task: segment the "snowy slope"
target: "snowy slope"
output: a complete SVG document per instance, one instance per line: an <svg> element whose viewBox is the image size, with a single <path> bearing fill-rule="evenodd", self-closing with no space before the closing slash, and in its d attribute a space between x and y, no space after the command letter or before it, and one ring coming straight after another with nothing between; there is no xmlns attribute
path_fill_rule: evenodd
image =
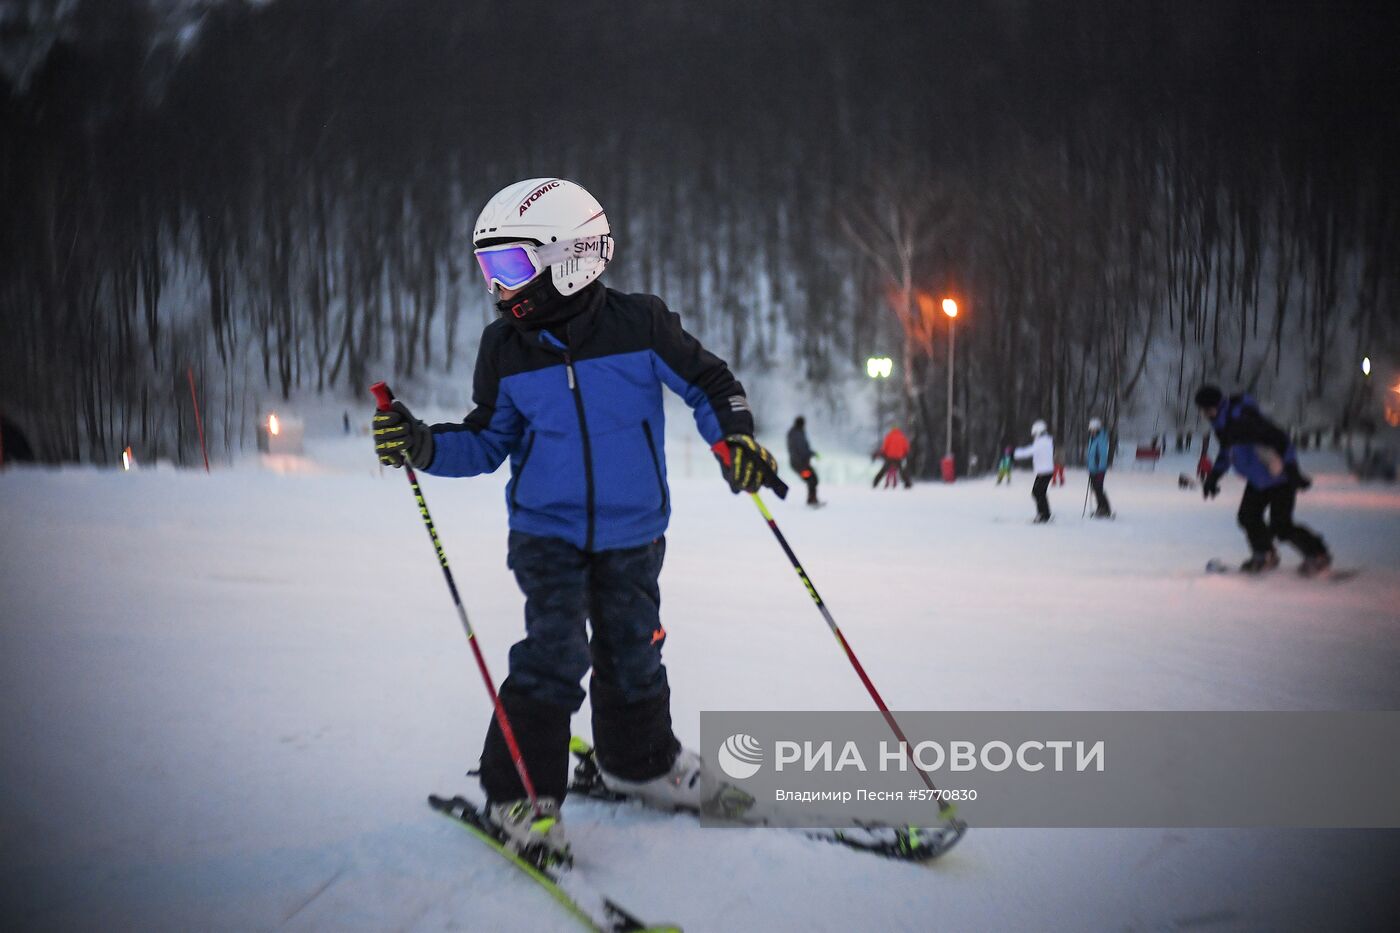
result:
<svg viewBox="0 0 1400 933"><path fill-rule="evenodd" d="M466 790L490 711L401 475L374 468L365 437L312 440L310 461L248 462L210 476L190 471L9 470L0 475L0 918L35 929L570 930L567 918L511 868L425 806L427 791ZM1400 709L1400 492L1325 473L1299 509L1362 574L1345 585L1203 576L1207 557L1241 555L1233 480L1214 504L1176 489L1174 468L1152 474L1114 471L1108 481L1119 521L1081 522L1082 472L1051 494L1057 522L1034 528L1026 474L1009 491L985 481L876 493L856 482L823 486L829 509L777 506L779 520L875 681L894 706L907 709ZM893 865L771 830L704 830L683 819L572 801L565 814L581 862L602 887L644 917L681 922L688 930L1339 929L1381 919L1400 854L1396 834L1268 831L976 831L934 867ZM677 731L694 745L702 708L866 709L869 702L750 503L729 495L700 451L687 478L672 447L675 509L662 592ZM496 677L521 629L521 599L504 564L503 474L471 482L425 478L425 490ZM384 593L390 581L411 589L403 601Z"/></svg>

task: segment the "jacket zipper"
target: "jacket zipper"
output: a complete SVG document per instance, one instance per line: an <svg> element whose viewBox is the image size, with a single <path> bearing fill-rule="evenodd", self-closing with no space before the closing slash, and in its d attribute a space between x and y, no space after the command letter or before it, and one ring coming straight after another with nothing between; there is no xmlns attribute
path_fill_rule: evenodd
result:
<svg viewBox="0 0 1400 933"><path fill-rule="evenodd" d="M518 508L518 491L522 481L524 472L536 438L536 434L532 432L529 436L521 460L519 468L516 472L511 492L510 507L512 512Z"/></svg>
<svg viewBox="0 0 1400 933"><path fill-rule="evenodd" d="M587 526L585 550L591 552L594 546L595 530L595 494L593 468L591 454L591 443L587 427L584 405L572 363L571 354L566 350L563 355L567 374L569 388L573 395L581 431L587 495Z"/></svg>
<svg viewBox="0 0 1400 933"><path fill-rule="evenodd" d="M651 457L661 496L661 511L665 511L667 507L667 496L665 484L662 478L658 456L653 437L652 431L648 422L643 421L642 425Z"/></svg>

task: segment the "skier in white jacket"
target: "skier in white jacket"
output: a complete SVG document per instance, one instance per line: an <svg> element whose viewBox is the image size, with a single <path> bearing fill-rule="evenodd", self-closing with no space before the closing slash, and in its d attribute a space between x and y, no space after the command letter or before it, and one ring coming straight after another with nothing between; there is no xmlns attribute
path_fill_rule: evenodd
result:
<svg viewBox="0 0 1400 933"><path fill-rule="evenodd" d="M1018 460L1031 459L1033 468L1036 475L1032 490L1037 509L1036 523L1044 523L1050 520L1051 515L1046 491L1055 470L1053 441L1047 430L1047 424L1042 420L1036 420L1031 428L1032 440L1030 444L1016 449L1013 456Z"/></svg>

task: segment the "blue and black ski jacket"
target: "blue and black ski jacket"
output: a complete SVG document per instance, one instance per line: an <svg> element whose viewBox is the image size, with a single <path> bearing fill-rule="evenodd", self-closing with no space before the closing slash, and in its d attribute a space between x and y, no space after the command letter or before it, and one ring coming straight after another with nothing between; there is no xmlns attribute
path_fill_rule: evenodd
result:
<svg viewBox="0 0 1400 933"><path fill-rule="evenodd" d="M1231 466L1256 489L1267 489L1289 480L1286 470L1276 473L1271 470L1269 461L1274 459L1270 452L1277 455L1277 464L1282 468L1297 463L1296 450L1284 430L1263 416L1253 398L1245 393L1229 397L1220 406L1211 424L1221 446L1211 472L1219 479Z"/></svg>
<svg viewBox="0 0 1400 933"><path fill-rule="evenodd" d="M511 530L562 539L590 552L645 545L665 532L670 512L664 445L663 385L680 395L691 408L701 436L712 445L730 434L753 434L753 422L744 390L725 364L682 328L679 316L655 296L619 293L598 283L579 294L584 308L559 327L525 331L504 318L486 326L475 366L472 410L462 423L433 424L435 457L425 472L443 476L467 476L493 472L509 456L512 476L506 490Z"/></svg>
<svg viewBox="0 0 1400 933"><path fill-rule="evenodd" d="M1089 437L1086 449L1086 467L1089 474L1103 473L1107 471L1109 458L1109 446L1107 432L1102 429Z"/></svg>

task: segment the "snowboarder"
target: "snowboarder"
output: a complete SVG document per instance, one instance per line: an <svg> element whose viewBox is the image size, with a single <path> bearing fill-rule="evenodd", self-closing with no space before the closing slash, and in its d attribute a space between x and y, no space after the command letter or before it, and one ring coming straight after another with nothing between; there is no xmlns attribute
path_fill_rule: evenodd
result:
<svg viewBox="0 0 1400 933"><path fill-rule="evenodd" d="M887 487L895 487L897 477L902 480L905 488L910 488L912 484L908 474L906 463L910 448L907 437L899 427L895 425L886 435L880 448L872 458L879 457L883 458L883 462L872 483L872 488L878 487L882 479L886 480Z"/></svg>
<svg viewBox="0 0 1400 933"><path fill-rule="evenodd" d="M790 465L803 479L807 486L808 493L806 505L819 508L822 504L817 497L818 476L811 461L820 456L812 450L805 431L805 417L798 415L786 436Z"/></svg>
<svg viewBox="0 0 1400 933"><path fill-rule="evenodd" d="M1009 486L1011 482L1013 467L1012 447L1008 446L1004 448L1003 454L997 465L997 472L995 485L1000 485L1004 479Z"/></svg>
<svg viewBox="0 0 1400 933"><path fill-rule="evenodd" d="M426 473L454 477L492 473L509 457L512 475L505 491L510 530L507 560L525 597L525 637L509 650L509 673L498 691L539 800L532 807L496 718L490 723L479 766L489 817L515 849L569 854L557 812L568 785L570 718L586 698L580 682L589 669L594 745L607 788L664 809L701 807L702 759L673 735L658 588L670 508L664 451L663 385L683 397L733 492L754 492L777 475L776 461L753 437L754 425L744 389L723 361L702 347L658 296L615 292L597 280L614 254L609 222L600 204L578 184L558 178L537 178L507 186L489 200L473 227L475 255L500 316L483 331L473 381L473 409L462 422L425 425L401 401L374 416L373 435L382 463L398 467L404 458ZM389 580L406 602L409 584Z"/></svg>
<svg viewBox="0 0 1400 933"><path fill-rule="evenodd" d="M1294 447L1283 430L1263 416L1254 400L1247 393L1226 397L1218 387L1206 384L1195 394L1195 403L1210 423L1221 448L1203 485L1203 495L1207 500L1219 494L1219 481L1231 466L1247 481L1237 520L1247 535L1252 554L1239 569L1254 574L1277 566L1280 558L1273 542L1281 539L1293 545L1304 556L1298 572L1308 576L1324 572L1331 564L1331 556L1322 538L1305 526L1294 523L1292 516L1298 491L1310 488L1311 480L1300 472ZM1263 516L1267 509L1269 516L1267 525Z"/></svg>
<svg viewBox="0 0 1400 933"><path fill-rule="evenodd" d="M1088 426L1089 436L1086 452L1086 465L1089 475L1089 481L1096 499L1097 507L1092 517L1105 518L1112 516L1110 505L1104 490L1104 481L1109 459L1109 445L1107 435L1103 430L1101 420L1096 417L1090 419Z"/></svg>
<svg viewBox="0 0 1400 933"><path fill-rule="evenodd" d="M1018 460L1031 459L1035 477L1032 493L1037 509L1036 523L1047 523L1051 517L1047 493L1054 470L1054 446L1046 424L1043 420L1036 420L1031 427L1032 441L1029 445L1016 448L1013 453L1014 458Z"/></svg>

